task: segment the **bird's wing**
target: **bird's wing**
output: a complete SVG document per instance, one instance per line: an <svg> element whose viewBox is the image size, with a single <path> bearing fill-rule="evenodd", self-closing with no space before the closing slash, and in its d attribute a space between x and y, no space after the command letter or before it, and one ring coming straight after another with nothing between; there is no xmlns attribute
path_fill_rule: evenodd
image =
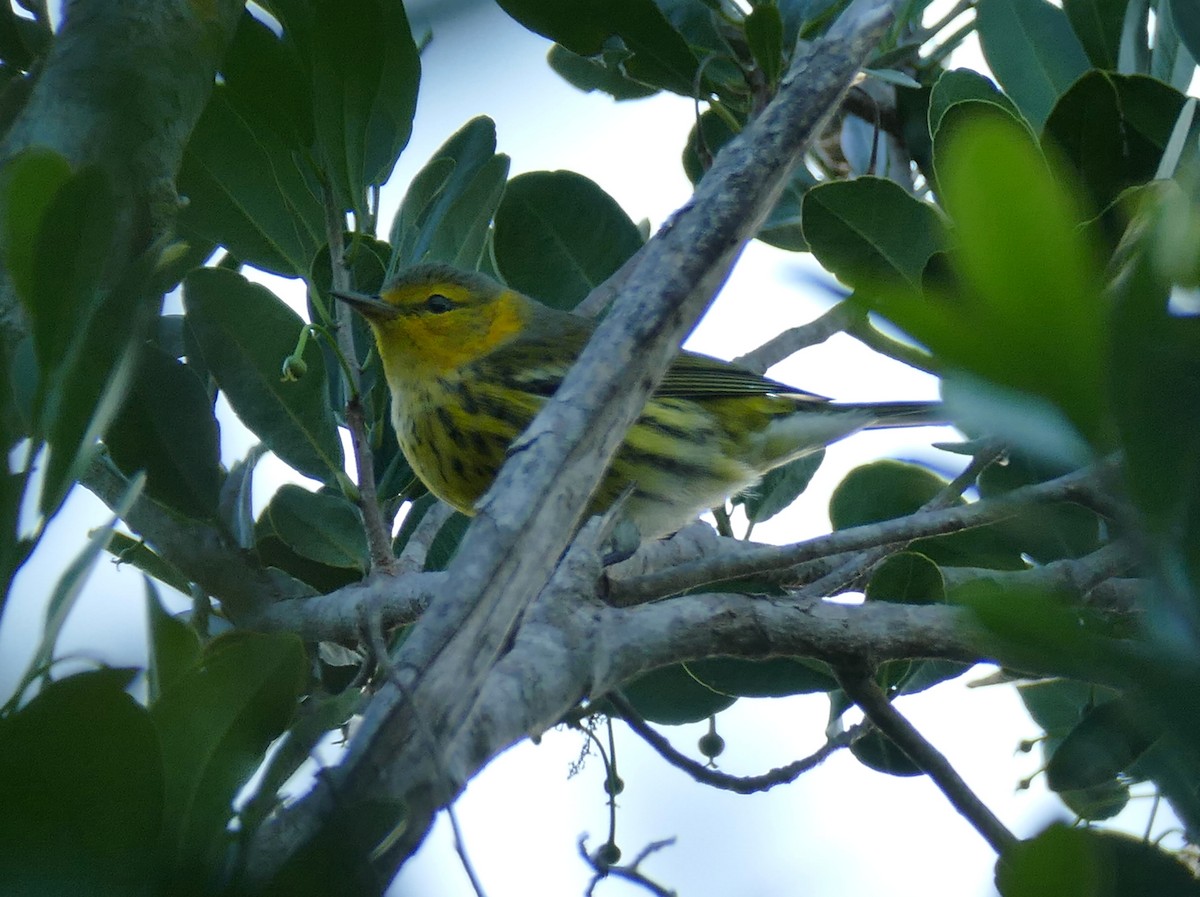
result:
<svg viewBox="0 0 1200 897"><path fill-rule="evenodd" d="M788 397L803 402L824 403L828 401L825 397L784 384L722 360L699 354L683 351L675 358L654 395L665 397L673 397L694 399L730 397L752 395L776 395Z"/></svg>

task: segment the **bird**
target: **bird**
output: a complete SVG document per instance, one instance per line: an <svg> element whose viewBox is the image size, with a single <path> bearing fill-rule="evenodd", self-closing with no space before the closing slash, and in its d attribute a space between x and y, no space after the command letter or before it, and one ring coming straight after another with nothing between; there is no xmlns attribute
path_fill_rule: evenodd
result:
<svg viewBox="0 0 1200 897"><path fill-rule="evenodd" d="M404 457L431 493L468 516L498 474L510 447L554 393L595 330L594 321L544 304L483 274L436 263L421 263L401 272L375 295L335 290L331 294L363 316L371 327L391 398L391 419ZM589 513L605 512L620 496L623 516L634 523L643 539L665 537L758 481L768 472L864 428L923 425L943 420L939 402L840 404L716 358L680 349L626 435L593 495Z"/></svg>

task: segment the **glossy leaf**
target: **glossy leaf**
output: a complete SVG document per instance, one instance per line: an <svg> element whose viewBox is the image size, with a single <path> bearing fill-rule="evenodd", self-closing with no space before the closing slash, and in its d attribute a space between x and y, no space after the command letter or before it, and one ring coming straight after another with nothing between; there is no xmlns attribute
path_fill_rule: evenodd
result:
<svg viewBox="0 0 1200 897"><path fill-rule="evenodd" d="M849 181L833 181L813 187L806 193L803 204L804 233L813 253L826 269L851 288L866 287L901 281L915 287L920 287L922 273L930 257L945 246L943 219L933 206L915 199L895 182L875 177L859 177Z"/></svg>
<svg viewBox="0 0 1200 897"><path fill-rule="evenodd" d="M324 241L324 215L322 206L297 162L299 149L264 120L252 105L241 100L232 86L217 85L191 136L178 177L178 190L187 201L178 218L179 231L188 237L225 246L237 259L282 276L302 276L308 272L313 256Z"/></svg>
<svg viewBox="0 0 1200 897"><path fill-rule="evenodd" d="M163 763L156 732L145 710L124 691L131 677L127 670L103 670L71 676L48 685L24 709L0 721L0 860L0 876L7 894L51 895L98 893L118 897L150 894L156 891L157 859L153 846L163 822Z"/></svg>
<svg viewBox="0 0 1200 897"><path fill-rule="evenodd" d="M1010 98L999 90L989 78L977 72L967 69L957 69L943 72L934 85L930 96L927 119L929 135L936 135L941 125L943 117L952 106L965 102L985 102L998 107L1018 121L1024 122L1020 112Z"/></svg>
<svg viewBox="0 0 1200 897"><path fill-rule="evenodd" d="M149 654L147 672L150 702L156 701L186 675L200 660L202 647L199 635L192 626L168 612L162 603L161 598L152 582L147 580L145 584L149 637Z"/></svg>
<svg viewBox="0 0 1200 897"><path fill-rule="evenodd" d="M1064 0L1063 9L1073 30L1086 52L1093 66L1098 69L1116 70L1118 64L1122 29L1129 0Z"/></svg>
<svg viewBox="0 0 1200 897"><path fill-rule="evenodd" d="M208 268L193 272L185 281L184 300L189 331L206 363L238 415L276 455L302 473L325 482L334 482L343 471L342 446L326 399L324 363L314 340L309 341L302 356L308 371L298 382L284 382L280 375L281 363L293 350L304 321L268 290L228 270Z"/></svg>
<svg viewBox="0 0 1200 897"><path fill-rule="evenodd" d="M522 174L510 181L495 215L493 250L499 272L511 286L557 308L570 309L620 267L644 242L635 224L608 194L592 181L574 172L557 171Z"/></svg>
<svg viewBox="0 0 1200 897"><path fill-rule="evenodd" d="M1027 119L1036 129L1040 129L1056 101L1078 77L1089 69L1089 61L1064 12L1044 0L982 0L977 9L977 27L984 55L992 71Z"/></svg>
<svg viewBox="0 0 1200 897"><path fill-rule="evenodd" d="M390 280L399 270L424 261L441 261L472 270L477 267L484 252L489 227L503 192L509 164L508 156L496 153L495 124L487 117L477 117L466 124L440 147L412 181L395 218L390 236L393 253L384 280Z"/></svg>
<svg viewBox="0 0 1200 897"><path fill-rule="evenodd" d="M151 497L184 515L201 519L212 519L216 515L221 476L217 426L207 392L196 375L183 364L153 347L147 347L142 353L138 369L122 407L109 426L104 440L113 459L127 476L140 471L146 472L146 492Z"/></svg>
<svg viewBox="0 0 1200 897"><path fill-rule="evenodd" d="M396 161L410 137L420 74L420 60L401 0L344 0L336 4L322 3L315 6L314 31L320 38L309 46L313 56L313 109L318 156L340 202L360 215L365 212L367 186L382 184L389 178Z"/></svg>
<svg viewBox="0 0 1200 897"><path fill-rule="evenodd" d="M284 730L291 718L306 677L306 656L300 640L293 635L240 632L222 636L207 648L199 664L174 682L151 707L151 716L161 739L166 777L164 825L159 839L175 878L197 884L210 874L232 812L232 800L260 763L268 744Z"/></svg>
<svg viewBox="0 0 1200 897"><path fill-rule="evenodd" d="M286 484L277 491L264 513L269 519L274 532L297 554L325 565L365 571L368 567L367 546L361 517L354 505L341 496L327 492L312 492L294 484Z"/></svg>

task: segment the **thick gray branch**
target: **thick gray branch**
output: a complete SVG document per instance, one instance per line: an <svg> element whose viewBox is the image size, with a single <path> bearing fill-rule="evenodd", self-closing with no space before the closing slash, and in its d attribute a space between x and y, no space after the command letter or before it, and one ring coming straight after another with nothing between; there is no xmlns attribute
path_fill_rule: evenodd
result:
<svg viewBox="0 0 1200 897"><path fill-rule="evenodd" d="M446 788L433 763L438 746L416 735L427 731L448 739L461 732L478 709L486 675L508 645L531 598L541 589L568 543L602 471L689 328L706 307L739 251L768 213L805 146L838 103L892 17L887 0L855 0L827 37L796 58L775 99L720 154L688 204L658 233L630 274L614 307L556 395L530 427L481 505L449 572L443 601L434 602L404 644L396 664L402 678L383 689L372 703L342 765L325 775L310 794L263 828L252 845L249 867L265 877L277 870L297 848L383 792L424 806ZM393 854L386 864L393 868L404 856ZM375 846L357 844L364 856Z"/></svg>

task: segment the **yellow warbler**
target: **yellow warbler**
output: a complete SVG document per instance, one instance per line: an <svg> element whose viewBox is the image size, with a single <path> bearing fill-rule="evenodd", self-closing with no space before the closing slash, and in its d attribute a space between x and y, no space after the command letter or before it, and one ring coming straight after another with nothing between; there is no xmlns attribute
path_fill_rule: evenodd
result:
<svg viewBox="0 0 1200 897"><path fill-rule="evenodd" d="M554 393L595 329L592 321L548 307L487 277L435 263L409 268L375 296L333 293L369 320L392 397L392 419L401 448L413 470L435 495L466 514L492 483L512 443ZM779 466L865 427L928 424L938 413L935 403L892 403L874 406L833 405L822 397L779 383L715 358L681 350L627 435L597 490L591 511L604 510L631 485L626 513L646 538L669 534Z"/></svg>

